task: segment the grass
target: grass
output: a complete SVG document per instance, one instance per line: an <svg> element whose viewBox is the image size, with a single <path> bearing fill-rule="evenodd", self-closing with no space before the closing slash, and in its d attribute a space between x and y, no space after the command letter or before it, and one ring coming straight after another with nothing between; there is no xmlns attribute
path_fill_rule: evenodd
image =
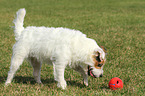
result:
<svg viewBox="0 0 145 96"><path fill-rule="evenodd" d="M144 31L145 25L145 0L71 0L73 1L67 0L0 0L0 24L0 74L0 95L5 96L12 95L10 96L19 95L42 95L46 96L49 95L55 95L64 96L68 95L73 96L75 95L80 96L96 96L94 95L103 96L145 96L145 82L144 84L145 76L145 29ZM20 8L26 8L27 12L25 19L25 26L29 26L31 25L42 26L65 27L79 30L88 35L87 36L96 40L98 44L106 47L108 51L107 62L104 68L104 76L101 78L97 78L97 79L89 77L89 86L87 87L83 86L82 77L78 73L68 68L66 69L65 73L65 77L68 85L66 90L62 90L56 87L57 83L53 79L53 73L52 66L43 64L41 73L42 81L44 85L40 85L35 82L32 75L32 67L26 62L22 65L20 69L17 73L11 85L7 87L4 87L4 83L6 79L9 69L12 52L12 47L15 42L12 27L11 29L13 19L16 12ZM121 90L113 91L108 88L108 84L109 80L114 77L118 77L122 79L124 83L124 88Z"/></svg>

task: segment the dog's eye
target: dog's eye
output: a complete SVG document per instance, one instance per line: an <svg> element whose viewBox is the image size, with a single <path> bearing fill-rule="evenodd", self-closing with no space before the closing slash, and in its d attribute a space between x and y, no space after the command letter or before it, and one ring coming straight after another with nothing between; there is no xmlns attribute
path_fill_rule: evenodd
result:
<svg viewBox="0 0 145 96"><path fill-rule="evenodd" d="M96 63L95 66L98 70L99 69L104 65L102 63L100 64Z"/></svg>
<svg viewBox="0 0 145 96"><path fill-rule="evenodd" d="M99 64L96 66L100 67L104 64Z"/></svg>

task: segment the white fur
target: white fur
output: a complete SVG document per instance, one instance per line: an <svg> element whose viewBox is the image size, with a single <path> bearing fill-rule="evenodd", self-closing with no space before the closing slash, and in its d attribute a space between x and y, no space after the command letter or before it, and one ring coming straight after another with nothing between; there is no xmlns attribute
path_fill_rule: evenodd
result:
<svg viewBox="0 0 145 96"><path fill-rule="evenodd" d="M86 37L86 35L77 30L67 29L68 28L41 27L37 27L33 26L24 28L23 25L24 17L26 13L25 9L21 9L19 10L18 10L16 19L14 21L15 26L15 30L14 30L16 42L13 47L13 54L11 60L11 65L10 70L8 74L7 80L5 84L11 83L15 73L26 57L29 60L32 65L34 70L33 73L35 80L39 83L41 83L40 77L40 73L42 61L53 65L54 69L54 77L57 82L58 80L58 87L60 87L65 90L67 84L64 78L64 74L65 68L68 65L72 67L75 70L81 73L84 79L84 84L88 86L87 73L87 66L89 65L94 69L93 72L96 76L97 77L104 73L102 69L97 69L94 67L94 63L92 59L92 55L96 54L98 51L101 55L101 59L105 59L105 55L104 51L100 48L94 40Z"/></svg>

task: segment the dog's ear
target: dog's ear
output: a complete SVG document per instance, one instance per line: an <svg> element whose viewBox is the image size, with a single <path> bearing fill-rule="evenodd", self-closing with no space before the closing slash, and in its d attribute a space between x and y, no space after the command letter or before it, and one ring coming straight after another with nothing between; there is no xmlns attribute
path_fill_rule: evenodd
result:
<svg viewBox="0 0 145 96"><path fill-rule="evenodd" d="M99 58L101 61L105 59L105 56L107 53L106 49L102 46L101 47L101 48L96 49L95 52L94 56Z"/></svg>
<svg viewBox="0 0 145 96"><path fill-rule="evenodd" d="M99 56L101 54L97 51L95 51L95 56Z"/></svg>
<svg viewBox="0 0 145 96"><path fill-rule="evenodd" d="M94 52L94 56L100 56L101 52L101 50L100 49L96 49Z"/></svg>
<svg viewBox="0 0 145 96"><path fill-rule="evenodd" d="M95 60L100 61L101 61L100 58L101 51L99 50L95 50L95 52L93 56L94 56Z"/></svg>
<svg viewBox="0 0 145 96"><path fill-rule="evenodd" d="M100 46L102 49L106 54L107 56L107 50L104 46Z"/></svg>

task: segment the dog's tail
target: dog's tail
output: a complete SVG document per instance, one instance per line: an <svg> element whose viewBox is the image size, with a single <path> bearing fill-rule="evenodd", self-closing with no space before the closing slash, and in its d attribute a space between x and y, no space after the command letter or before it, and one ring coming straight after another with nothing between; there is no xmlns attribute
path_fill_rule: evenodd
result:
<svg viewBox="0 0 145 96"><path fill-rule="evenodd" d="M21 8L23 9L19 9L16 14L16 17L13 22L15 24L14 29L15 39L18 40L20 36L22 31L24 30L23 23L26 12L25 8Z"/></svg>

